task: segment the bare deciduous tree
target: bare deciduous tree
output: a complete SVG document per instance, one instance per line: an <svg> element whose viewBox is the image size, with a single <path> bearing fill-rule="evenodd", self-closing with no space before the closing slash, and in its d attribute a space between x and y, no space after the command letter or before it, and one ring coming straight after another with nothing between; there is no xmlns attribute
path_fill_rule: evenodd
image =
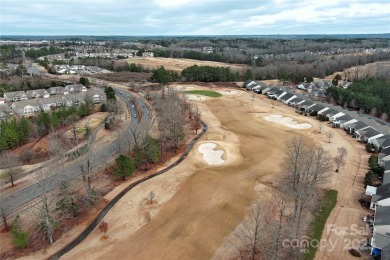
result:
<svg viewBox="0 0 390 260"><path fill-rule="evenodd" d="M320 147L313 147L309 145L303 137L291 139L287 144L284 163L284 171L286 174L285 182L283 186L293 199L294 203L293 224L294 231L294 236L297 240L300 236L301 228L302 214L303 210L309 207L315 196L318 185L325 182L329 176L330 162L330 158L327 152ZM311 197L311 200L306 199Z"/></svg>
<svg viewBox="0 0 390 260"><path fill-rule="evenodd" d="M12 186L14 186L15 175L21 172L22 171L18 166L22 165L17 157L12 155L11 152L6 152L2 154L0 158L0 164L3 169L4 173L8 176L9 180L10 181Z"/></svg>
<svg viewBox="0 0 390 260"><path fill-rule="evenodd" d="M147 197L149 202L149 204L153 204L153 202L155 195L153 191L151 191L148 195Z"/></svg>
<svg viewBox="0 0 390 260"><path fill-rule="evenodd" d="M246 218L237 228L234 232L234 235L237 240L239 244L237 247L240 258L254 260L259 258L262 253L263 249L262 242L265 236L265 222L262 215L262 209L260 204L254 204L250 209Z"/></svg>
<svg viewBox="0 0 390 260"><path fill-rule="evenodd" d="M338 151L336 156L333 158L337 168L336 167L336 172L339 172L340 167L344 166L346 163L347 149L344 147L338 147Z"/></svg>
<svg viewBox="0 0 390 260"><path fill-rule="evenodd" d="M328 142L331 143L331 140L334 136L333 132L330 130L325 133L325 134L328 139Z"/></svg>
<svg viewBox="0 0 390 260"><path fill-rule="evenodd" d="M319 133L322 133L322 130L324 126L322 125L324 124L318 123L318 129Z"/></svg>

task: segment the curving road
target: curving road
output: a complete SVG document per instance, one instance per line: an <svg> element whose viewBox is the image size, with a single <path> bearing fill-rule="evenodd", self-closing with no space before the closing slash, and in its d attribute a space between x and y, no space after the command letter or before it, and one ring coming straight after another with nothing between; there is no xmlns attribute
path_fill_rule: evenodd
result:
<svg viewBox="0 0 390 260"><path fill-rule="evenodd" d="M110 201L106 206L97 216L92 222L81 234L63 248L49 258L51 260L55 260L59 258L71 250L80 243L96 228L99 223L104 217L113 207L124 195L135 187L144 182L162 174L168 171L183 161L187 156L189 152L192 148L198 139L206 133L208 126L203 122L201 122L202 126L202 131L195 136L187 146L183 154L173 163L167 167L151 175L145 177L129 185Z"/></svg>
<svg viewBox="0 0 390 260"><path fill-rule="evenodd" d="M52 164L45 165L45 171L52 171L49 178L41 180L6 197L2 198L1 206L8 216L17 212L31 204L45 192L51 191L59 187L59 184L63 181L70 181L82 176L82 173L80 169L80 162L86 156L82 156L74 161L67 163L58 171L52 169L56 164L52 165ZM137 113L134 109L133 105L141 109L142 116L141 119L132 120L126 130L130 139L130 146L134 141L131 137L133 132L142 137L147 131L151 122L150 113L145 102L132 93L118 89L115 89L117 95L125 101L132 114ZM94 150L91 155L91 167L93 171L105 166L105 163L108 158L113 158L119 154L120 140L117 139L113 142L100 148L100 147ZM84 169L88 168L85 161Z"/></svg>

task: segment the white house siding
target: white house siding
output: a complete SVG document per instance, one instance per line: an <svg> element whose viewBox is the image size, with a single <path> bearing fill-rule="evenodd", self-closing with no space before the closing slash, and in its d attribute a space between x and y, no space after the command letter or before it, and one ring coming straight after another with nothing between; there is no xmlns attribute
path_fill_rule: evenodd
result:
<svg viewBox="0 0 390 260"><path fill-rule="evenodd" d="M381 138L379 137L385 136L383 134L379 134L377 135L366 139L367 142L369 142L374 139Z"/></svg>
<svg viewBox="0 0 390 260"><path fill-rule="evenodd" d="M344 113L340 112L334 115L329 118L329 121L335 121L337 118L342 116L345 115Z"/></svg>
<svg viewBox="0 0 390 260"><path fill-rule="evenodd" d="M377 207L380 206L390 206L390 198L388 198L386 199L380 200L376 202Z"/></svg>
<svg viewBox="0 0 390 260"><path fill-rule="evenodd" d="M359 121L356 119L352 119L348 121L341 124L340 127L344 129L346 129L349 123L350 124L355 123Z"/></svg>

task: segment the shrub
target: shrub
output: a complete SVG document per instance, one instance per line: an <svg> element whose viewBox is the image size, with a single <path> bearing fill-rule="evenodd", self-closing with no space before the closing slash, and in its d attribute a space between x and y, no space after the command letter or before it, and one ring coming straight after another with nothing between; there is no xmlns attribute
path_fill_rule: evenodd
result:
<svg viewBox="0 0 390 260"><path fill-rule="evenodd" d="M371 155L368 161L369 167L372 168L373 168L378 165L378 156L376 155Z"/></svg>
<svg viewBox="0 0 390 260"><path fill-rule="evenodd" d="M101 106L100 110L102 111L100 112L107 112L107 108L106 104L103 103Z"/></svg>
<svg viewBox="0 0 390 260"><path fill-rule="evenodd" d="M21 224L20 217L21 216L17 215L14 220L12 224L12 228L11 232L12 236L12 242L16 248L26 248L28 245L29 240L29 236L28 232L24 231L21 228Z"/></svg>
<svg viewBox="0 0 390 260"><path fill-rule="evenodd" d="M350 249L349 251L351 255L357 257L361 257L362 255L361 254L358 250L354 249Z"/></svg>

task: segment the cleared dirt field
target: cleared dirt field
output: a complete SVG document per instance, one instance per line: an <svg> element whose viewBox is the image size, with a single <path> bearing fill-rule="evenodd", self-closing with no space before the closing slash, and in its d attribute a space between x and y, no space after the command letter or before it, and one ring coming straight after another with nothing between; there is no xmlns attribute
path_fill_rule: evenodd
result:
<svg viewBox="0 0 390 260"><path fill-rule="evenodd" d="M167 58L157 57L149 57L143 58L137 57L133 57L126 60L126 62L130 64L133 63L138 64L150 69L155 69L163 66L166 68L164 69L180 72L184 69L192 65L222 67L229 67L234 70L242 71L250 67L248 65L238 64L230 64L226 63L209 61L205 61L186 59Z"/></svg>
<svg viewBox="0 0 390 260"><path fill-rule="evenodd" d="M228 94L231 89L220 89L219 93L226 94L219 98L209 98L199 102L203 120L208 124L209 130L193 148L186 160L172 170L142 184L126 194L103 219L109 224L108 240L102 241L100 232L96 229L80 244L61 259L121 259L125 258L138 259L229 259L231 253L230 246L226 241L231 235L232 230L241 222L251 204L255 201L265 202L271 194L276 193L274 185L281 176L280 172L285 142L293 136L304 135L327 150L334 156L339 146L345 146L348 150L347 165L338 173L333 173L331 181L327 186L339 191L338 204L327 222L342 226L348 226L355 222L361 226L360 217L367 213L358 206L356 198L360 195L364 173L365 154L363 147L340 130L333 130L326 123L321 135L318 131L318 121L312 118L297 115L292 108L271 100L262 95L256 95L253 102L251 94L241 90L234 95ZM197 148L202 144L211 142L217 144L216 150L220 149L224 151L222 158L226 163L216 166L208 166ZM299 123L308 123L313 126L308 129L294 129L284 125L266 121L264 116L276 114L291 117ZM325 250L318 253L315 259L352 259L344 244L340 243L336 250L329 252ZM352 236L348 232L333 238L333 234L324 232L323 239L344 239ZM146 198L150 191L155 192L155 202L149 205ZM330 144L324 133L329 130L334 131L334 136ZM47 252L41 252L28 258L47 257ZM109 194L104 198L111 199L113 194Z"/></svg>

